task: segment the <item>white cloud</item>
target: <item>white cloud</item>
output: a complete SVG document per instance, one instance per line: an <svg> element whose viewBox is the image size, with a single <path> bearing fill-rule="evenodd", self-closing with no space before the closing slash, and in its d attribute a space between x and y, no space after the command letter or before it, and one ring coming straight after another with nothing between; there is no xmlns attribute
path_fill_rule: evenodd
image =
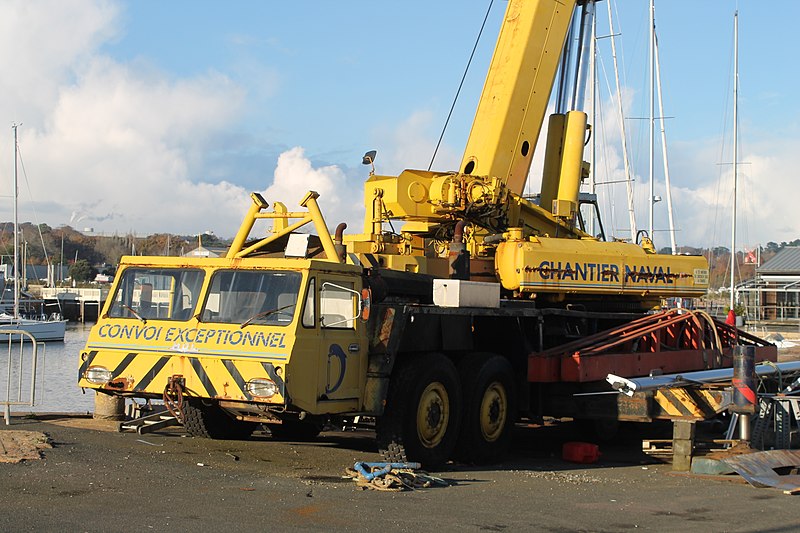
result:
<svg viewBox="0 0 800 533"><path fill-rule="evenodd" d="M231 116L238 113L244 101L242 92L223 76L212 73L197 79L172 82L157 73L114 62L107 58L95 58L80 72L76 83L62 88L43 128L23 128L20 142L30 175L30 184L34 198L56 199L64 213L79 209L88 215L86 224L95 224L98 231L135 231L140 234L163 231L193 233L212 224L221 225L217 231L232 232L242 207L228 202L234 189L240 197L239 203L246 202L246 192L228 183L204 184L199 176L190 174L192 163L208 145L209 138L224 127ZM188 207L179 218L174 215L177 205ZM219 195L208 195L209 190L215 190Z"/></svg>
<svg viewBox="0 0 800 533"><path fill-rule="evenodd" d="M30 183L21 185L21 218L56 225L69 222L72 211L82 213L81 227L93 226L96 231L145 234L157 232L192 233L211 228L223 236L234 234L247 203L247 191L229 182L206 183L202 174L204 150L243 112L246 91L221 73L211 72L193 78L173 79L142 61L123 64L99 53L98 46L117 35L119 9L109 2L77 1L67 2L5 2L0 10L3 61L20 71L5 77L4 104L0 104L0 112L8 121L21 120L20 145ZM4 168L12 168L10 130L0 132ZM0 216L10 218L10 205L0 207ZM37 214L32 213L31 198L35 200Z"/></svg>
<svg viewBox="0 0 800 533"><path fill-rule="evenodd" d="M119 9L114 3L100 0L44 0L33 2L25 0L10 0L0 3L0 62L4 69L4 75L0 80L0 116L7 117L7 121L16 120L40 124L50 111L62 86L71 80L77 67L91 58L99 44L117 36Z"/></svg>
<svg viewBox="0 0 800 533"><path fill-rule="evenodd" d="M800 237L800 219L797 215L796 203L792 193L800 177L797 173L796 139L781 139L765 136L757 143L740 152L739 161L747 163L739 165L737 204L737 248L752 247L772 241L790 241ZM670 148L670 169L678 246L708 247L721 246L730 247L732 204L733 168L727 161L731 158L730 154L720 154L720 139L708 139L694 143L676 142ZM661 159L657 156L656 164L659 168L655 183L655 193L665 200L655 205L656 244L659 248L669 245L669 237L664 230L668 227L665 185L660 173ZM640 178L637 184L637 221L641 229L647 226L647 199L649 184L646 178ZM617 222L620 218L623 197L617 196Z"/></svg>
<svg viewBox="0 0 800 533"><path fill-rule="evenodd" d="M748 231L751 239L763 243L769 240L778 242L795 240L800 237L800 219L795 191L800 180L798 166L797 139L782 139L755 147L756 151L743 154L743 160L752 164L743 166L743 181L741 205L747 214L749 225Z"/></svg>
<svg viewBox="0 0 800 533"><path fill-rule="evenodd" d="M21 119L20 144L28 180L20 185L21 219L47 223L54 226L66 223L80 228L93 227L98 233L133 232L142 235L158 232L193 234L212 228L219 236L233 236L249 204L248 191L228 180L211 181L204 178L205 152L240 117L251 94L220 73L211 72L192 78L174 79L142 60L124 64L98 52L101 44L118 36L119 9L112 2L76 0L72 2L6 3L0 9L4 61L22 73L4 78L6 102L0 105L0 112L10 121ZM314 167L299 146L281 154L266 196L270 202L282 201L292 210L308 189L321 193L320 204L331 227L344 219L360 232L363 209L359 184L348 185L345 173L336 166ZM9 149L0 151L0 164L10 169L11 130L0 132L0 142ZM10 220L11 205L0 205L0 216ZM264 168L265 185L271 169Z"/></svg>
<svg viewBox="0 0 800 533"><path fill-rule="evenodd" d="M277 201L284 203L289 211L297 211L299 203L308 191L315 191L320 194L318 201L327 226L332 230L341 222L348 223L348 233L360 233L364 211L362 197L363 192L359 184L350 183L345 173L338 166L326 166L315 169L301 147L295 147L281 154L275 170L273 183L264 192L265 199L272 204Z"/></svg>

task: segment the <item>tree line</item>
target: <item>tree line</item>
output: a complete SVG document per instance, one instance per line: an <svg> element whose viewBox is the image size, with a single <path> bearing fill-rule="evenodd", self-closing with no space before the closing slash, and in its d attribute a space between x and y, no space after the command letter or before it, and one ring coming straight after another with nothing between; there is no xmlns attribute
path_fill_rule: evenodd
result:
<svg viewBox="0 0 800 533"><path fill-rule="evenodd" d="M25 246L25 260L32 265L42 265L49 264L62 265L72 278L78 280L91 280L98 273L113 275L116 266L123 255L179 256L198 245L197 237L162 233L141 237L134 234L93 235L80 232L69 226L51 227L45 224L22 223L20 240ZM709 249L682 247L681 253L705 256L709 260L711 288L717 288L730 285L730 248L718 246ZM13 255L13 223L0 223L0 255L3 263L11 263ZM737 252L736 257L737 270L736 281L752 278L755 273L756 264L749 262L746 252ZM800 246L800 238L789 242L769 242L761 248L761 265L787 246ZM230 240L222 240L212 234L204 234L201 239L204 246L225 247L230 244ZM658 252L666 254L672 253L669 248L663 248Z"/></svg>
<svg viewBox="0 0 800 533"><path fill-rule="evenodd" d="M94 235L82 233L69 226L53 228L46 224L21 223L19 239L26 264L31 265L55 265L77 281L90 280L98 273L113 275L116 267L123 255L166 255L179 256L197 246L197 236L185 236L163 233L140 237L133 234ZM13 264L14 243L13 222L0 223L0 263ZM202 241L204 246L228 246L222 241L212 234L203 234Z"/></svg>

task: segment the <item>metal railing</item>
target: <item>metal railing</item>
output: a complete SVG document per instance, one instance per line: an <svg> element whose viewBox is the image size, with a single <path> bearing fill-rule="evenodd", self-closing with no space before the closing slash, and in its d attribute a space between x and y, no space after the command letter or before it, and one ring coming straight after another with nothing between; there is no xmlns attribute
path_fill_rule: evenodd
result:
<svg viewBox="0 0 800 533"><path fill-rule="evenodd" d="M0 400L0 405L4 406L4 418L6 425L10 425L10 409L12 405L34 406L36 398L36 390L37 368L39 356L39 343L30 332L16 329L0 329L0 339L7 341L8 345L6 364L6 371L7 375L5 396L5 400ZM25 389L24 382L25 376L30 378L29 389ZM16 385L15 394L12 394L12 389ZM15 355L14 347L18 348ZM27 396L27 400L22 399Z"/></svg>
<svg viewBox="0 0 800 533"><path fill-rule="evenodd" d="M800 306L796 305L769 304L765 304L760 306L754 305L750 305L746 306L748 316L752 316L759 320L775 320L782 321L797 320L800 316Z"/></svg>
<svg viewBox="0 0 800 533"><path fill-rule="evenodd" d="M759 322L782 324L787 327L797 327L800 323L800 305L787 303L787 304L778 303L758 304L746 300L741 303L741 307L744 311L744 315L748 323ZM714 302L698 307L723 320L727 317L728 305Z"/></svg>

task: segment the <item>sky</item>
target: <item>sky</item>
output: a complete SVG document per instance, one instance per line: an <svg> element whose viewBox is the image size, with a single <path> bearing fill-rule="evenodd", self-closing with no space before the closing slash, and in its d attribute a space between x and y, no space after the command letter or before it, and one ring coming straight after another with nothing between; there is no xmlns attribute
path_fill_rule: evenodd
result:
<svg viewBox="0 0 800 533"><path fill-rule="evenodd" d="M6 0L0 4L0 57L6 69L0 83L0 170L0 220L10 220L13 167L12 123L20 124L20 220L111 234L197 234L210 231L223 238L233 237L255 190L294 209L307 190L316 190L329 227L346 220L351 232L363 231L363 183L370 170L359 163L366 150L377 149L376 172L395 175L406 168L427 168L490 0L304 2L105 0ZM729 247L733 174L732 158L733 14L738 7L740 46L738 244L747 246L800 239L800 220L794 195L800 134L795 92L800 74L788 63L795 41L776 15L793 13L794 2L779 0L764 9L754 0L655 0L668 154L678 245ZM634 168L637 226L647 228L649 176L648 104L647 57L648 4L646 0L609 0L613 9L629 155ZM495 1L432 170L454 170L460 162L506 3ZM609 38L599 40L596 175L598 181L615 181L624 176ZM624 185L598 187L607 234L629 237ZM666 200L655 204L655 239L658 247L668 245ZM661 153L657 147L654 189L666 199ZM607 1L598 4L598 35L608 35ZM540 180L534 162L528 190L537 193Z"/></svg>

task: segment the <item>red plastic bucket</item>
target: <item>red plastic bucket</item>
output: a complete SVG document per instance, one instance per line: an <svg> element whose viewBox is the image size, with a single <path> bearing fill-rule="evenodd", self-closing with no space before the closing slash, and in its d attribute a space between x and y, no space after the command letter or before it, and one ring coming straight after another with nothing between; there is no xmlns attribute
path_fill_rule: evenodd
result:
<svg viewBox="0 0 800 533"><path fill-rule="evenodd" d="M562 451L562 458L566 461L587 464L596 462L599 458L601 454L598 445L590 443L580 442L567 442L563 444Z"/></svg>

